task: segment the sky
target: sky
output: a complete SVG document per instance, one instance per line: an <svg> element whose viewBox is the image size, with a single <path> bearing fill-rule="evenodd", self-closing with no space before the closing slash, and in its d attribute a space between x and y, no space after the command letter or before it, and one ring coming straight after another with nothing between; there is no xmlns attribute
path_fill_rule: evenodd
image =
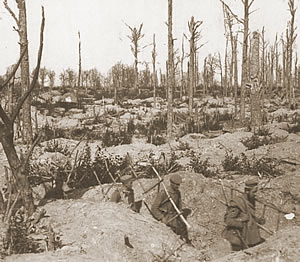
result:
<svg viewBox="0 0 300 262"><path fill-rule="evenodd" d="M41 6L44 5L46 22L44 36L44 48L41 66L54 70L58 74L64 69L70 68L78 71L78 30L81 34L82 70L96 68L104 75L115 63L133 64L134 59L130 49L129 30L126 24L136 28L143 23L142 32L146 35L140 42L141 46L146 46L139 55L139 61L151 62L152 41L154 32L156 36L158 69L164 69L167 58L167 0L26 0L28 29L30 68L35 67L39 45L39 34L41 19ZM222 6L219 0L173 0L173 36L176 40L173 46L181 51L182 35L188 33L188 22L192 16L204 23L200 26L202 38L199 43L206 43L199 51L200 65L209 53L213 54L219 52L223 55L225 47L224 28ZM255 0L251 10L255 10L250 19L250 31L261 30L265 25L266 39L273 43L276 32L280 34L285 31L287 22L290 17L288 9L288 0ZM3 0L0 1L0 76L6 72L6 68L17 61L19 54L18 37L17 32L12 29L15 24L13 19L4 7ZM242 0L224 0L241 18L243 14ZM300 41L299 10L297 10L295 24L298 28L297 48L300 55ZM17 13L16 5L14 0L8 0L8 4ZM300 0L295 0L296 7L300 8ZM188 52L188 43L185 39L185 51Z"/></svg>

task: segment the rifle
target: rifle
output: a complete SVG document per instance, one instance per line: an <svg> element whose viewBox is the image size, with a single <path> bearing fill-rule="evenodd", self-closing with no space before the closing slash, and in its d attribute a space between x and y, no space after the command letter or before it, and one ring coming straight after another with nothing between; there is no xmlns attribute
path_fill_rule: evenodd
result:
<svg viewBox="0 0 300 262"><path fill-rule="evenodd" d="M254 221L259 228L263 230L267 233L271 235L275 234L274 233L274 232L260 224L255 221ZM227 207L228 207L228 204L227 204L223 201L219 199L215 198L216 199L221 203Z"/></svg>
<svg viewBox="0 0 300 262"><path fill-rule="evenodd" d="M179 216L180 218L186 226L188 230L189 229L191 228L191 226L184 217L181 212L176 205L173 200L170 196L170 195L163 181L161 183L163 187L165 192L166 192L167 196L174 208L177 214L176 217ZM155 173L159 179L159 180L163 180L162 179L156 169L152 166L152 168ZM173 217L172 219L174 219Z"/></svg>

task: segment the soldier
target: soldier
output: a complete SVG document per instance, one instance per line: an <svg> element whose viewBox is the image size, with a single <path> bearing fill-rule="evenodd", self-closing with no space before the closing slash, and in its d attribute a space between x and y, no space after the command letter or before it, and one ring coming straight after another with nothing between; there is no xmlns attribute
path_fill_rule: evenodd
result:
<svg viewBox="0 0 300 262"><path fill-rule="evenodd" d="M123 175L121 178L122 187L118 189L115 190L112 195L110 201L113 202L118 203L122 201L123 202L129 205L129 206L133 211L137 212L140 210L137 210L135 202L134 193L134 191L132 187L133 183L133 179L132 176L128 175Z"/></svg>
<svg viewBox="0 0 300 262"><path fill-rule="evenodd" d="M184 223L182 223L181 219L169 199L165 190L161 190L158 194L151 208L152 215L158 220L162 222L171 228L173 232L179 235L183 238L188 242L191 242L188 238L188 233L186 227ZM182 211L182 203L181 194L179 188L182 181L181 176L177 174L173 174L170 179L170 185L167 189L170 196L180 211Z"/></svg>
<svg viewBox="0 0 300 262"><path fill-rule="evenodd" d="M260 218L255 215L255 196L257 192L258 188L258 181L255 179L250 179L245 182L245 190L244 195L235 197L229 201L228 208L224 218L226 226L222 234L230 243L233 251L237 251L241 250L261 244L264 240L260 235L258 224L265 224L265 218Z"/></svg>

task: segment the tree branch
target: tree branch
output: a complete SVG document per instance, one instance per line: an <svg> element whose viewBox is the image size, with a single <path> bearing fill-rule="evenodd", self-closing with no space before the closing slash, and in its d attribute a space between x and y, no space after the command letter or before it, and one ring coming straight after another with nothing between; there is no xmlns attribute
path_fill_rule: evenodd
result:
<svg viewBox="0 0 300 262"><path fill-rule="evenodd" d="M10 127L12 122L11 121L8 116L3 109L1 105L0 106L0 117L5 125L7 126L5 127Z"/></svg>
<svg viewBox="0 0 300 262"><path fill-rule="evenodd" d="M243 24L243 20L241 19L235 14L233 12L227 4L222 0L219 1L227 8L227 9L231 14L239 23Z"/></svg>
<svg viewBox="0 0 300 262"><path fill-rule="evenodd" d="M25 158L24 156L24 161L22 162L22 166L25 167L26 167L26 166L33 151L36 146L40 141L42 137L43 131L44 130L41 130L38 135L36 139L34 141L30 148L26 153Z"/></svg>
<svg viewBox="0 0 300 262"><path fill-rule="evenodd" d="M252 0L248 6L248 8L250 8L254 1L255 0Z"/></svg>
<svg viewBox="0 0 300 262"><path fill-rule="evenodd" d="M15 21L18 27L19 27L19 20L17 18L15 14L8 5L7 0L4 0L4 5L5 7L11 15Z"/></svg>
<svg viewBox="0 0 300 262"><path fill-rule="evenodd" d="M28 90L25 93L20 99L18 102L16 109L12 116L12 123L15 120L25 101L28 97L34 88L36 84L38 78L41 60L42 56L43 44L43 36L45 23L44 8L42 5L42 19L40 33L40 44L39 48L37 64L35 69L34 70L34 74L33 79Z"/></svg>
<svg viewBox="0 0 300 262"><path fill-rule="evenodd" d="M0 87L0 91L6 86L15 74L22 60L22 58L23 58L28 47L27 45L22 52L18 61L17 64L15 64L12 71L8 77Z"/></svg>

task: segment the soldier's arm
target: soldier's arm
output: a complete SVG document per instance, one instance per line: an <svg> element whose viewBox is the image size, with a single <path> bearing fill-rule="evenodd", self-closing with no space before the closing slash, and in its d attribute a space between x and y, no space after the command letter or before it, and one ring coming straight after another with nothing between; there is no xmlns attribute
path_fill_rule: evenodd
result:
<svg viewBox="0 0 300 262"><path fill-rule="evenodd" d="M151 211L154 217L158 220L162 220L163 216L164 218L164 213L159 209L161 208L159 208L161 204L165 199L165 195L163 191L159 192L153 204L152 203Z"/></svg>
<svg viewBox="0 0 300 262"><path fill-rule="evenodd" d="M231 207L227 212L226 216L225 217L225 222L228 227L241 228L243 228L244 224L248 219L246 215L239 210L239 209L235 207Z"/></svg>

